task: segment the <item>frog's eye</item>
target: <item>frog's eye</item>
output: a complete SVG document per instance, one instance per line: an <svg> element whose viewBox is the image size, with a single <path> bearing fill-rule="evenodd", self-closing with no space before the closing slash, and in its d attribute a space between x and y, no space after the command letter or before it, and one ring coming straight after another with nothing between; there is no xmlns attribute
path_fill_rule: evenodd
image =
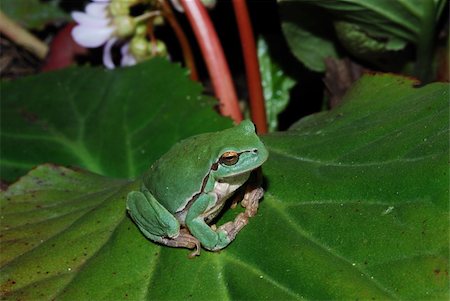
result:
<svg viewBox="0 0 450 301"><path fill-rule="evenodd" d="M219 162L220 164L229 166L233 165L237 163L239 159L239 155L237 152L231 151L227 151L220 157Z"/></svg>

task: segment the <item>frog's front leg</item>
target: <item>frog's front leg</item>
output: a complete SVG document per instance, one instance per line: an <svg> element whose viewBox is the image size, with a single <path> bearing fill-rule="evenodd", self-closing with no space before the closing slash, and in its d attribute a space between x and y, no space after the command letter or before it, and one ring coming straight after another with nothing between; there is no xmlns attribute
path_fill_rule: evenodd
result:
<svg viewBox="0 0 450 301"><path fill-rule="evenodd" d="M233 240L235 235L230 235L226 230L221 228L217 229L212 229L205 221L206 216L204 214L208 208L210 208L214 206L216 202L216 197L212 194L201 194L188 210L185 222L190 232L200 241L201 245L207 249L212 251L219 250L225 247Z"/></svg>
<svg viewBox="0 0 450 301"><path fill-rule="evenodd" d="M180 229L179 223L175 217L155 199L151 193L147 189L143 188L142 191L133 191L128 194L127 199L127 209L130 215L144 235L151 240L162 244L174 247L197 248L191 255L192 256L198 255L200 250L199 241L184 229Z"/></svg>
<svg viewBox="0 0 450 301"><path fill-rule="evenodd" d="M226 223L218 228L219 230L223 230L227 232L231 240L233 240L239 231L248 223L248 219L256 214L259 204L259 200L264 196L264 190L260 187L253 187L249 186L246 190L245 194L241 202L242 206L245 208L245 212L238 214L234 221Z"/></svg>
<svg viewBox="0 0 450 301"><path fill-rule="evenodd" d="M246 216L251 217L255 216L257 212L259 205L259 200L263 197L264 193L264 192L263 188L259 187L253 187L249 186L241 202L241 204L245 209L246 207L245 214Z"/></svg>

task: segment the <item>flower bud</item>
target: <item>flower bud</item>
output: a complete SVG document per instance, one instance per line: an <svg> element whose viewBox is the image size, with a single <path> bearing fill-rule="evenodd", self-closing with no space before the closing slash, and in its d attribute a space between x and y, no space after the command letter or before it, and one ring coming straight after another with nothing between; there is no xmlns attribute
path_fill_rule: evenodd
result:
<svg viewBox="0 0 450 301"><path fill-rule="evenodd" d="M125 1L113 1L115 0L111 1L108 7L110 12L112 16L125 16L129 15L129 4Z"/></svg>
<svg viewBox="0 0 450 301"><path fill-rule="evenodd" d="M156 46L155 43L149 43L149 50L152 55L157 56L167 56L168 52L167 53L167 48L165 44L165 43L160 40L156 40Z"/></svg>
<svg viewBox="0 0 450 301"><path fill-rule="evenodd" d="M156 26L160 26L165 24L165 20L164 17L160 16L156 16L153 20L153 24Z"/></svg>
<svg viewBox="0 0 450 301"><path fill-rule="evenodd" d="M208 9L212 9L216 6L217 2L216 0L201 0L202 4Z"/></svg>
<svg viewBox="0 0 450 301"><path fill-rule="evenodd" d="M140 24L136 26L135 36L138 36L145 37L147 32L147 26L144 24Z"/></svg>
<svg viewBox="0 0 450 301"><path fill-rule="evenodd" d="M113 22L116 28L116 35L121 38L131 36L134 32L136 27L136 23L134 19L132 17L128 16L118 16L113 19Z"/></svg>
<svg viewBox="0 0 450 301"><path fill-rule="evenodd" d="M130 42L130 51L133 56L139 61L140 61L150 56L149 47L149 43L144 37L136 36L135 35Z"/></svg>
<svg viewBox="0 0 450 301"><path fill-rule="evenodd" d="M130 7L140 2L140 0L111 0L109 4L109 9L112 16L129 15Z"/></svg>

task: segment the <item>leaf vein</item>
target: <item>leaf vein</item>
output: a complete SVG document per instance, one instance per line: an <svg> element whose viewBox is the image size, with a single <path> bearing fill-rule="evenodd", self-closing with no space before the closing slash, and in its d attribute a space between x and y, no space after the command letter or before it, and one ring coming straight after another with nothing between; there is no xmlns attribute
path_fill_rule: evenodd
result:
<svg viewBox="0 0 450 301"><path fill-rule="evenodd" d="M325 245L321 242L315 239L298 225L292 222L292 220L287 216L286 212L279 207L272 204L272 202L268 202L269 206L270 206L279 213L286 222L288 224L298 233L303 237L310 241L321 249L330 254L334 257L343 262L349 265L349 267L357 271L359 275L363 274L367 280L373 283L375 287L386 293L390 295L395 299L401 299L394 292L384 287L383 285L373 278L369 276L369 272L354 264L347 259L343 257L331 248ZM272 195L271 195L274 199L276 198Z"/></svg>

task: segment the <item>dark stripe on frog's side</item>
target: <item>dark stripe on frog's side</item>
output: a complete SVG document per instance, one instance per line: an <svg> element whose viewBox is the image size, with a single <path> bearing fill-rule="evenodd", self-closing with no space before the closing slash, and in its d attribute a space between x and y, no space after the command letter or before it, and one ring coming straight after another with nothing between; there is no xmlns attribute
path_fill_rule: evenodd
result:
<svg viewBox="0 0 450 301"><path fill-rule="evenodd" d="M208 182L208 180L212 171L216 171L218 169L220 160L220 156L219 158L216 162L212 164L210 169L206 176L204 177L200 191L194 195L192 197L186 204L184 207L176 212L177 215L181 215L189 210L189 209L198 197L200 195L203 193ZM239 157L242 153L250 152L252 151L245 151L243 152L238 152Z"/></svg>

